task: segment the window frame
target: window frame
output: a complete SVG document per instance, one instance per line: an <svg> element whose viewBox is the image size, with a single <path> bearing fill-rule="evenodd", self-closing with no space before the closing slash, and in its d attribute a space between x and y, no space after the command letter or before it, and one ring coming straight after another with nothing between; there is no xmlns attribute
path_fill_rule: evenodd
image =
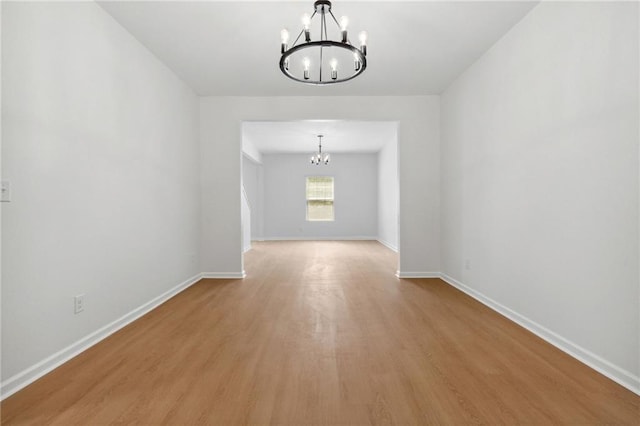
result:
<svg viewBox="0 0 640 426"><path fill-rule="evenodd" d="M335 222L336 218L335 207L335 200L336 196L335 191L335 176L331 175L322 175L315 174L311 175L305 175L305 185L304 189L305 193L305 221L308 222L320 223L325 222ZM311 178L330 178L332 185L332 190L331 209L332 215L331 219L309 219L309 201L323 201L321 200L315 200L307 198L307 190L310 177Z"/></svg>

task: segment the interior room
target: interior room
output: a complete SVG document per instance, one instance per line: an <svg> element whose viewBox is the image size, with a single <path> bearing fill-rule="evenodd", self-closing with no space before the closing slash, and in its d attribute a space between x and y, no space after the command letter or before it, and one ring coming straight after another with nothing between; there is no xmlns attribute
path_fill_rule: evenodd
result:
<svg viewBox="0 0 640 426"><path fill-rule="evenodd" d="M0 395L2 424L469 424L637 424L640 414L640 8L637 2L491 1L106 1L0 2L1 44L1 305Z"/></svg>
<svg viewBox="0 0 640 426"><path fill-rule="evenodd" d="M397 126L395 122L310 120L294 122L245 122L242 126L242 187L247 199L247 224L243 218L243 249L245 253L250 247L250 241L297 240L377 240L394 251L398 252L398 213ZM335 204L341 207L331 215L330 220L309 220L305 210L305 178L315 175L332 177L335 181ZM311 163L312 154L321 154L321 162Z"/></svg>

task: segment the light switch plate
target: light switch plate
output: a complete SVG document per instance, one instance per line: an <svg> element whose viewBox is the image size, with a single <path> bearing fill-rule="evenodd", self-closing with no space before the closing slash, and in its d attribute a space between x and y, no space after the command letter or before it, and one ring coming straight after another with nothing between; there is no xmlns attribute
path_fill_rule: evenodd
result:
<svg viewBox="0 0 640 426"><path fill-rule="evenodd" d="M1 193L0 198L0 202L10 202L11 200L11 188L10 183L11 182L2 180L0 184L0 189Z"/></svg>

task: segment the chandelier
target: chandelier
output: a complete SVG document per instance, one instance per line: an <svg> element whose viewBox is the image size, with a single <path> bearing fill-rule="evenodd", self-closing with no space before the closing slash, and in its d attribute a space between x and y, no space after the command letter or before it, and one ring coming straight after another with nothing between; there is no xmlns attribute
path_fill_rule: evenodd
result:
<svg viewBox="0 0 640 426"><path fill-rule="evenodd" d="M310 163L316 165L323 163L326 165L328 165L330 161L330 157L329 154L327 154L323 155L321 141L323 137L323 135L318 135L319 141L319 145L318 152L312 155L310 159Z"/></svg>
<svg viewBox="0 0 640 426"><path fill-rule="evenodd" d="M348 21L347 17L342 16L339 23L331 11L331 2L327 0L317 0L314 4L314 11L312 15L304 14L302 18L303 27L291 46L289 46L289 32L285 28L281 32L281 56L279 65L282 72L288 77L299 82L316 85L322 85L342 82L350 80L358 76L366 69L367 63L366 59L367 49L366 41L367 33L363 31L359 34L360 48L353 46L349 40L347 31ZM319 30L319 38L312 42L311 33L312 29ZM330 29L326 21L336 23ZM312 25L314 17L318 17L314 26ZM329 37L334 37L341 41L334 41Z"/></svg>

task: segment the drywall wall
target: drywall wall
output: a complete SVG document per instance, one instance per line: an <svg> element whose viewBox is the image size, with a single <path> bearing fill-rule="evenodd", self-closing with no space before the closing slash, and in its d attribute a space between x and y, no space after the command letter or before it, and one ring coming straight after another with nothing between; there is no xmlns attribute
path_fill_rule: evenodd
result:
<svg viewBox="0 0 640 426"><path fill-rule="evenodd" d="M241 198L242 203L241 206L242 231L243 239L243 253L251 249L251 221L252 221L248 198L245 190L244 192L243 190Z"/></svg>
<svg viewBox="0 0 640 426"><path fill-rule="evenodd" d="M398 247L398 174L397 148L397 139L389 141L378 153L378 240L393 250L397 251Z"/></svg>
<svg viewBox="0 0 640 426"><path fill-rule="evenodd" d="M638 114L638 4L617 2L542 2L460 77L442 94L442 268L447 277L476 295L625 385L640 391L638 236Z"/></svg>
<svg viewBox="0 0 640 426"><path fill-rule="evenodd" d="M204 272L211 271L212 276L242 276L242 247L240 217L241 153L241 121L282 121L311 119L393 121L398 121L399 213L400 276L419 276L436 275L440 269L439 230L439 121L439 96L391 97L341 97L319 96L315 97L205 97L200 100L202 210L202 244L201 251Z"/></svg>
<svg viewBox="0 0 640 426"><path fill-rule="evenodd" d="M264 186L264 211L265 239L337 239L347 238L377 239L377 189L378 185L377 154L373 153L348 154L344 153L333 153L329 164L312 165L307 154L263 154ZM305 184L307 176L332 176L334 180L334 221L322 222L306 221L306 199Z"/></svg>
<svg viewBox="0 0 640 426"><path fill-rule="evenodd" d="M27 381L81 348L72 345L198 274L199 224L198 100L192 91L94 2L19 3L2 2L2 178L12 181L13 201L2 206L2 360L3 392L11 391L12 378ZM84 312L74 315L74 295L84 294Z"/></svg>
<svg viewBox="0 0 640 426"><path fill-rule="evenodd" d="M2 219L2 212L4 203L0 202L0 340L1 338L1 325L2 321L1 316L2 308L1 310L2 302L2 225L1 227ZM1 35L2 21L2 11L3 7L0 1L0 113L1 111L2 89L1 80L2 82L2 39ZM3 179L2 166L2 130L1 132L2 124L2 117L0 117L0 179ZM2 366L2 361L1 340L0 342L0 392L3 390L1 384L3 381ZM0 393L0 398L3 396Z"/></svg>
<svg viewBox="0 0 640 426"><path fill-rule="evenodd" d="M262 162L262 155L260 151L256 147L253 141L243 131L242 144L242 151L244 155L253 161L258 164Z"/></svg>
<svg viewBox="0 0 640 426"><path fill-rule="evenodd" d="M246 193L251 214L251 240L261 240L263 233L263 198L264 194L263 185L263 169L262 164L254 162L250 157L243 155L242 170L242 183ZM262 159L262 154L259 155Z"/></svg>

